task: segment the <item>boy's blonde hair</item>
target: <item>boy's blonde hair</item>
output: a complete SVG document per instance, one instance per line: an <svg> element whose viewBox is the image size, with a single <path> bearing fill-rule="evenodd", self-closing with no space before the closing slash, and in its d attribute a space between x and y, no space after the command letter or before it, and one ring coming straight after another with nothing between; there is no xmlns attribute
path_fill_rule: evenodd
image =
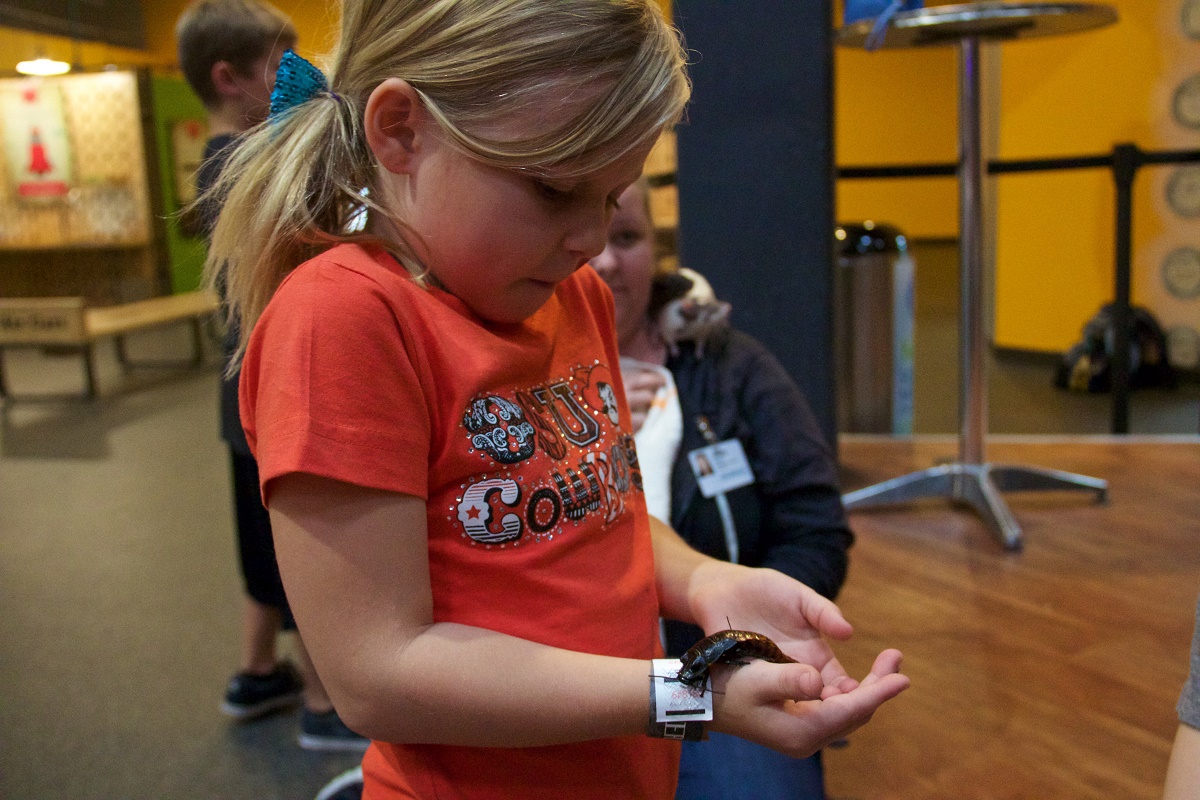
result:
<svg viewBox="0 0 1200 800"><path fill-rule="evenodd" d="M690 93L682 45L653 0L343 0L340 44L329 72L332 93L303 104L262 126L235 151L213 191L226 197L206 266L211 284L223 267L231 316L241 323L243 349L251 328L282 279L298 264L339 241L369 239L369 234L348 232L349 222L367 205L375 213L389 213L374 202L375 164L362 130L363 112L371 92L386 79L397 76L412 85L453 146L484 163L505 168L523 168L548 177L568 178L591 174L650 142L679 118ZM416 275L424 269L405 242L382 242ZM488 138L479 133L499 126L519 133L521 138Z"/></svg>
<svg viewBox="0 0 1200 800"><path fill-rule="evenodd" d="M228 62L239 75L249 76L255 63L269 54L275 46L285 49L295 46L297 34L290 19L270 3L259 0L193 0L181 15L176 24L177 49L180 68L189 84L207 107L211 109L220 105L221 97L212 81L212 66L221 61Z"/></svg>

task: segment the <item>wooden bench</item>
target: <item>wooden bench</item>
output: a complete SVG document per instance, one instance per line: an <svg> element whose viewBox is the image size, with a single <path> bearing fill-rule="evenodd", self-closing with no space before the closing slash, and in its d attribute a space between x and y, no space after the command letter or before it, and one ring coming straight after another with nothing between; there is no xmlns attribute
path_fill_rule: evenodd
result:
<svg viewBox="0 0 1200 800"><path fill-rule="evenodd" d="M202 323L219 309L216 294L204 291L193 291L105 307L88 307L82 297L44 298L0 298L0 397L10 396L4 373L4 351L11 347L54 347L77 348L83 355L86 386L82 395L90 400L96 396L94 345L100 339L113 337L116 342L118 358L123 366L198 365L203 361ZM185 321L192 326L192 358L183 362L131 362L125 348L125 334Z"/></svg>

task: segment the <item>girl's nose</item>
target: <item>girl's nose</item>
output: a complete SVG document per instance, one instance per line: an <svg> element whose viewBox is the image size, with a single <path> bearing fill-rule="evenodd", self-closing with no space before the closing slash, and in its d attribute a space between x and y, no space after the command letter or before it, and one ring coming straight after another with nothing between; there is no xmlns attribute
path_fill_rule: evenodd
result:
<svg viewBox="0 0 1200 800"><path fill-rule="evenodd" d="M583 260L592 260L603 254L607 241L607 231L611 215L608 209L604 208L598 213L593 210L581 214L575 219L575 224L568 234L565 243L568 250L579 255Z"/></svg>

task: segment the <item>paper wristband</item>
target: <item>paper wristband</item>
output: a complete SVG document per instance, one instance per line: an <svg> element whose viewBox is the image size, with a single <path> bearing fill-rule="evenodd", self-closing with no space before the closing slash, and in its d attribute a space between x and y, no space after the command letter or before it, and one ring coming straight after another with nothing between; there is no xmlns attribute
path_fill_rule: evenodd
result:
<svg viewBox="0 0 1200 800"><path fill-rule="evenodd" d="M679 681L677 676L683 664L677 659L654 659L652 663L650 695L650 711L647 733L651 737L693 741L706 740L703 723L713 720L711 681L707 676L702 688L693 688Z"/></svg>

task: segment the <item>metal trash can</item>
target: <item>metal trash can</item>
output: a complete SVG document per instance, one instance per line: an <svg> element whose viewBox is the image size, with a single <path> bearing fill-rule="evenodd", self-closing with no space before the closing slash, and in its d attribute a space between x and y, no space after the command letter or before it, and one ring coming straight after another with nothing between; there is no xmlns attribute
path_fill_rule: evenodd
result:
<svg viewBox="0 0 1200 800"><path fill-rule="evenodd" d="M914 262L909 253L905 236L892 225L870 222L840 224L835 231L834 338L838 426L838 431L911 434L913 419L913 368Z"/></svg>

